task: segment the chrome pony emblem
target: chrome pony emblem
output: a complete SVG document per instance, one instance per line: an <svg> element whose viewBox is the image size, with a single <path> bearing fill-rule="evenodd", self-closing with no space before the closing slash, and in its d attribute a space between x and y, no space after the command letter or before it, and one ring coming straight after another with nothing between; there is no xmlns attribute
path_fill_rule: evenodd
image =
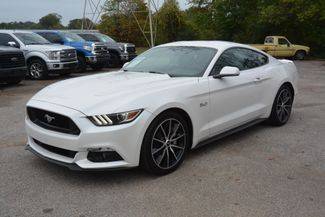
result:
<svg viewBox="0 0 325 217"><path fill-rule="evenodd" d="M51 123L54 119L55 121L55 117L53 117L47 114L45 114L44 117L48 123Z"/></svg>

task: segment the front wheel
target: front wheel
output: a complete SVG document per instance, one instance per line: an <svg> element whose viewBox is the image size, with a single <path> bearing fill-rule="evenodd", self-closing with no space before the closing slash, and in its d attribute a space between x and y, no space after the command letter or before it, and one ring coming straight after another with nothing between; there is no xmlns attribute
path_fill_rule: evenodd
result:
<svg viewBox="0 0 325 217"><path fill-rule="evenodd" d="M168 112L160 115L151 123L145 135L142 146L141 153L141 164L144 168L144 169L150 173L158 175L164 175L172 172L178 168L182 163L189 146L190 138L190 133L188 125L183 116L179 115L178 113L172 112Z"/></svg>
<svg viewBox="0 0 325 217"><path fill-rule="evenodd" d="M43 61L39 59L33 59L35 60L31 60L28 66L29 77L30 75L31 79L40 80L44 79L48 77L48 72L47 67L44 61Z"/></svg>
<svg viewBox="0 0 325 217"><path fill-rule="evenodd" d="M273 105L270 117L268 118L268 122L272 125L277 126L281 126L285 124L286 124L290 117L292 109L292 106L294 98L293 93L288 85L284 85L282 86L281 86L277 94L273 103Z"/></svg>
<svg viewBox="0 0 325 217"><path fill-rule="evenodd" d="M95 71L99 71L103 69L104 67L104 65L100 64L96 65L91 65L90 67Z"/></svg>

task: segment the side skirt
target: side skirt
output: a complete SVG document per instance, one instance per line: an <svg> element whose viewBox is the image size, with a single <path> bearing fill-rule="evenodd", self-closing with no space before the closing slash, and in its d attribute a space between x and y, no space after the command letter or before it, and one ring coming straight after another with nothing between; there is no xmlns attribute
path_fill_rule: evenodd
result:
<svg viewBox="0 0 325 217"><path fill-rule="evenodd" d="M195 149L211 143L223 138L227 136L231 135L235 133L243 130L257 124L266 120L266 119L262 118L264 119L258 119L254 120L242 125L224 132L216 135L212 137L202 141L197 144L193 149Z"/></svg>

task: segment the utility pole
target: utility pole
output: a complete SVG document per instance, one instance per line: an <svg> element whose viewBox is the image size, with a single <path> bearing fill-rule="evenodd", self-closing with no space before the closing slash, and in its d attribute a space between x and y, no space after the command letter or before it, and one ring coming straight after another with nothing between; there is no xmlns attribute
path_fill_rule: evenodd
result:
<svg viewBox="0 0 325 217"><path fill-rule="evenodd" d="M151 41L151 47L154 47L154 38L153 33L152 18L151 4L151 0L148 0L148 8L149 12L148 10L149 20L150 35Z"/></svg>
<svg viewBox="0 0 325 217"><path fill-rule="evenodd" d="M84 0L84 5L83 16L81 30L84 30L84 23L86 19L86 12L87 0Z"/></svg>

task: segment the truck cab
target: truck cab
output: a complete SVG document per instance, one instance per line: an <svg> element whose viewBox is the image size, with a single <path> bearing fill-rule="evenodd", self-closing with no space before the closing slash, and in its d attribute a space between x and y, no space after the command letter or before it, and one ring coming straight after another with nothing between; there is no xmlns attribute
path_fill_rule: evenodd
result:
<svg viewBox="0 0 325 217"><path fill-rule="evenodd" d="M34 33L29 31L15 30L0 30L0 44L4 46L8 46L17 48L23 51L27 62L28 75L33 79L37 79L37 80L46 78L50 74L65 74L70 73L70 70L75 68L78 64L76 56L76 50L73 48L68 46L51 44L50 42L38 35Z"/></svg>
<svg viewBox="0 0 325 217"><path fill-rule="evenodd" d="M293 57L296 59L301 60L305 58L305 56L309 54L310 49L309 47L300 45L292 44L286 37L282 36L267 36L266 38L265 36L264 44L259 44L251 45L273 56L278 57Z"/></svg>
<svg viewBox="0 0 325 217"><path fill-rule="evenodd" d="M61 44L70 46L75 48L77 52L78 64L78 69L80 72L86 70L87 66L89 66L95 70L101 69L107 65L109 61L109 56L110 58L109 52L107 48L103 43L99 43L86 41L82 38L76 34L67 31L57 30L36 30L38 31L33 31L43 37L52 43L57 44Z"/></svg>

